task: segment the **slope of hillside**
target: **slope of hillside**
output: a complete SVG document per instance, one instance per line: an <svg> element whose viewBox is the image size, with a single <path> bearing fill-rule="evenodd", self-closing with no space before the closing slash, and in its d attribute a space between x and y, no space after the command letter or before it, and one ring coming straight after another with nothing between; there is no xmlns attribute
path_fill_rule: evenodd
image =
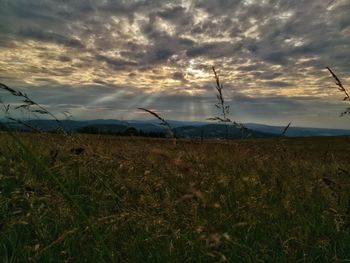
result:
<svg viewBox="0 0 350 263"><path fill-rule="evenodd" d="M228 125L227 127L223 124L204 122L196 122L174 121L168 121L174 129L178 137L189 138L236 138L249 137L275 137L280 135L285 127L281 126L275 126L253 123L243 124L249 129L248 133L244 133L239 129L232 125ZM158 120L148 120L144 121L136 120L131 120L123 121L110 119L106 120L100 119L95 120L90 120L86 121L82 120L62 120L60 125L62 125L68 132L77 132L83 128L89 127L91 129L95 129L101 133L110 133L119 132L129 128L134 128L145 133L168 133L168 129L164 126L160 124ZM284 136L291 137L333 136L339 136L350 135L350 130L342 129L311 128L307 127L294 127L292 125ZM53 120L30 120L26 122L31 126L46 131L54 130L58 127L58 123ZM21 124L13 122L5 122L11 127L18 130L28 131L30 129Z"/></svg>

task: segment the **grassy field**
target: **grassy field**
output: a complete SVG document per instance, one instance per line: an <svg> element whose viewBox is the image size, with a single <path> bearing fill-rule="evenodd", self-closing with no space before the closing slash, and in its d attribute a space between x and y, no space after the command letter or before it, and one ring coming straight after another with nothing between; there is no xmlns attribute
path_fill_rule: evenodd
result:
<svg viewBox="0 0 350 263"><path fill-rule="evenodd" d="M41 134L12 134L2 133L0 137L0 262L7 262L345 262L350 262L350 138L282 138L233 141L207 141L203 142L179 141L124 137L76 135L72 136Z"/></svg>

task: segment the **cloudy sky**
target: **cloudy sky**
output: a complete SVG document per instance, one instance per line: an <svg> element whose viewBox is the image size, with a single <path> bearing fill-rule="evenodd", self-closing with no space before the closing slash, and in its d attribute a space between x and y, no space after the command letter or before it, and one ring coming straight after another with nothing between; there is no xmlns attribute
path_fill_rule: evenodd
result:
<svg viewBox="0 0 350 263"><path fill-rule="evenodd" d="M152 118L136 108L145 107L155 110L168 119L202 121L216 114L214 80L211 67L215 66L224 85L224 94L231 107L231 117L237 121L284 125L291 121L296 126L335 127L350 128L350 117L339 118L339 113L350 106L350 102L342 101L344 96L337 89L325 66L330 66L350 90L350 0L172 0L0 0L0 82L26 92L30 97L58 114L68 109L76 119L106 118L129 119L147 119ZM10 100L4 93L0 93L2 100Z"/></svg>

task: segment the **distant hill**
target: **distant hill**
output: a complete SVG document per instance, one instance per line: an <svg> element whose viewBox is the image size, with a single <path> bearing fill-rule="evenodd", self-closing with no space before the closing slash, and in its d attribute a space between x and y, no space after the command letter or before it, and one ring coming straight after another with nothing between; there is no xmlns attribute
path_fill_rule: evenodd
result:
<svg viewBox="0 0 350 263"><path fill-rule="evenodd" d="M285 126L275 126L253 123L248 123L244 125L250 130L243 134L240 129L232 125L228 125L227 127L223 124L204 122L171 121L168 122L174 127L174 131L178 137L185 138L228 138L239 138L246 137L249 133L249 137L261 138L268 137L274 137L279 136L282 132ZM65 130L72 132L99 133L104 134L112 134L129 133L131 128L142 134L165 134L169 133L168 129L164 126L160 124L158 120L128 120L98 119L96 120L62 120L61 123ZM350 135L350 130L340 129L312 128L298 127L291 126L288 130L285 136L290 137L326 136L339 136ZM52 120L30 120L26 122L31 126L46 131L51 131L56 129L58 125L56 121ZM16 130L27 131L31 129L19 123L5 121L1 121Z"/></svg>
<svg viewBox="0 0 350 263"><path fill-rule="evenodd" d="M317 128L305 127L295 127L291 126L286 133L285 136L290 137L298 137L321 136L339 136L350 135L350 130L342 129ZM247 123L246 126L250 129L263 132L267 132L275 134L281 134L283 130L286 127L282 126L273 126L261 124L251 123Z"/></svg>
<svg viewBox="0 0 350 263"><path fill-rule="evenodd" d="M81 127L75 130L77 132L82 133L101 134L114 134L123 133L127 131L129 129L134 129L125 125L119 124L93 124L95 125L90 125Z"/></svg>
<svg viewBox="0 0 350 263"><path fill-rule="evenodd" d="M252 137L256 138L271 137L276 137L276 135L271 133L252 130L244 131L232 125L216 124L207 124L200 126L186 126L175 128L175 132L177 136L185 138L239 138Z"/></svg>

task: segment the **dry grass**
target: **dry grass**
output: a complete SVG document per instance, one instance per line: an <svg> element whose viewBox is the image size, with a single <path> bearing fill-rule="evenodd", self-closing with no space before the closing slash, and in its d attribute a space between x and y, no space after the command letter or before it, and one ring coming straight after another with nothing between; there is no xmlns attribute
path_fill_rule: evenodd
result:
<svg viewBox="0 0 350 263"><path fill-rule="evenodd" d="M230 105L227 105L227 104L224 97L223 92L224 87L220 80L218 73L216 71L214 65L212 68L214 75L216 85L215 88L217 92L217 102L214 106L219 110L220 116L216 116L208 118L208 120L218 121L220 123L224 123L226 126L226 136L227 140L230 136L229 135L228 128L227 124L231 124L240 129L242 133L242 137L249 137L250 135L249 130L241 123L239 123L229 118L230 112Z"/></svg>
<svg viewBox="0 0 350 263"><path fill-rule="evenodd" d="M350 100L350 97L347 91L338 77L329 67L326 67L331 74L335 81L335 83L338 87L338 90L344 93L345 95L344 99L342 100Z"/></svg>
<svg viewBox="0 0 350 263"><path fill-rule="evenodd" d="M137 108L148 113L155 117L159 120L160 120L160 124L168 128L168 132L169 131L172 138L176 138L176 135L175 135L173 127L170 124L170 123L163 118L157 113L151 110L144 108Z"/></svg>
<svg viewBox="0 0 350 263"><path fill-rule="evenodd" d="M13 89L2 83L0 83L0 89L5 91L11 94L12 96L21 98L21 102L23 103L18 106L14 107L14 110L23 109L35 114L47 115L51 117L59 124L60 124L60 122L58 118L44 107L30 98L26 93ZM7 115L11 109L11 105L7 104L7 105L2 102L1 103L3 104L5 113ZM11 118L11 120L13 120L17 121L17 119Z"/></svg>
<svg viewBox="0 0 350 263"><path fill-rule="evenodd" d="M275 139L222 142L209 141L203 143L178 140L177 146L164 139L122 138L110 136L96 136L78 135L74 140L84 144L74 145L62 135L42 134L19 134L18 138L29 148L27 152L6 134L2 134L0 142L0 220L1 224L0 245L0 255L4 262L87 262L142 262L297 262L325 262L346 260L350 259L350 229L349 212L350 163L348 138L280 139L284 149L275 144ZM71 147L82 146L86 151L79 155L71 152ZM58 154L54 157L50 152L60 144ZM53 172L57 181L47 175ZM37 157L33 162L31 154ZM46 168L42 169L40 165L44 163Z"/></svg>
<svg viewBox="0 0 350 263"><path fill-rule="evenodd" d="M287 132L290 127L291 123L290 121L289 123L283 130L281 134L281 136L284 136Z"/></svg>
<svg viewBox="0 0 350 263"><path fill-rule="evenodd" d="M349 101L350 99L350 97L348 93L343 84L339 78L334 72L334 71L329 68L331 67L326 67L334 79L335 80L335 84L338 86L338 90L346 95L345 96L343 99L343 101ZM341 112L340 116L343 117L345 115L350 114L350 108L347 108L345 111Z"/></svg>

